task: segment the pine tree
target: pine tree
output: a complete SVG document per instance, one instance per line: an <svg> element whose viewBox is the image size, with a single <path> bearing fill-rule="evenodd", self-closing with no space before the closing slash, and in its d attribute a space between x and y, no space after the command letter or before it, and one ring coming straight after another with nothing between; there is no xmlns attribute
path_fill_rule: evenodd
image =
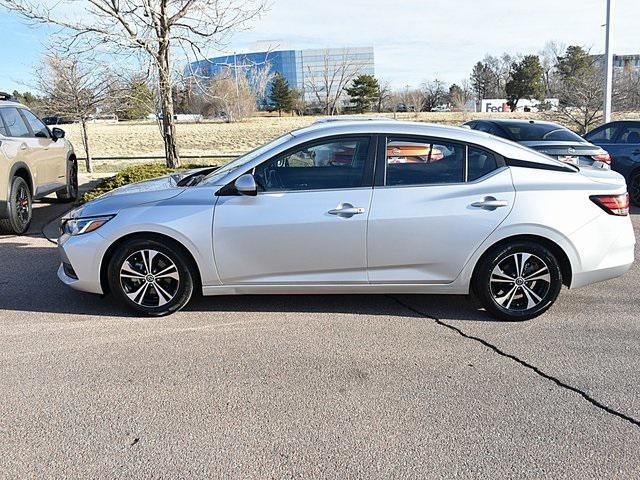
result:
<svg viewBox="0 0 640 480"><path fill-rule="evenodd" d="M275 108L278 110L279 116L281 116L283 111L287 112L292 110L294 101L294 93L290 87L286 78L281 73L277 73L274 78L272 85L270 96L270 99Z"/></svg>
<svg viewBox="0 0 640 480"><path fill-rule="evenodd" d="M518 63L513 63L510 80L506 84L506 90L508 103L512 111L516 111L518 101L523 98L530 99L534 98L543 101L546 90L543 77L544 72L537 55L527 55Z"/></svg>
<svg viewBox="0 0 640 480"><path fill-rule="evenodd" d="M380 94L380 88L377 79L370 75L361 75L354 79L351 85L344 89L350 97L353 104L353 110L357 113L363 113L369 110Z"/></svg>

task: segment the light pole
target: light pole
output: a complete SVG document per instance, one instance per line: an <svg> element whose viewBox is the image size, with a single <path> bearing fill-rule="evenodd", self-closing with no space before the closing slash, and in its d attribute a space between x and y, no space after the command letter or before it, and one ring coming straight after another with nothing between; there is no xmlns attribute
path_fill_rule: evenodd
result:
<svg viewBox="0 0 640 480"><path fill-rule="evenodd" d="M603 112L603 121L606 123L611 121L612 88L613 78L613 53L611 48L612 38L611 20L612 16L612 6L613 0L607 0L606 15L606 28L605 51L605 86Z"/></svg>

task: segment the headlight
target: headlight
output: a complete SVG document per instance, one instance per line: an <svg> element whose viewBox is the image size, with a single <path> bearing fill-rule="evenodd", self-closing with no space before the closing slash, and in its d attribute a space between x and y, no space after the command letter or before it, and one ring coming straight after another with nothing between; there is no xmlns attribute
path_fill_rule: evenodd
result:
<svg viewBox="0 0 640 480"><path fill-rule="evenodd" d="M85 234L96 230L113 218L113 216L102 216L104 217L80 218L73 218L65 220L62 225L61 228L63 234L67 234L72 236Z"/></svg>

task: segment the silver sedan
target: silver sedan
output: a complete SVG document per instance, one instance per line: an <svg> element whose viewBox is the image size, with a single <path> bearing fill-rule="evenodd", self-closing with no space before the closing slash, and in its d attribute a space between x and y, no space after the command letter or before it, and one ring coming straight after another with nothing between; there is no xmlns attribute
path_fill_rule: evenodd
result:
<svg viewBox="0 0 640 480"><path fill-rule="evenodd" d="M253 294L367 293L475 294L490 314L504 320L525 320L543 313L554 303L563 285L574 288L622 275L633 263L635 238L628 212L628 197L623 177L607 169L581 168L565 164L513 142L468 129L391 121L331 121L291 132L219 169L200 169L119 188L69 213L63 220L59 249L62 259L58 277L74 289L113 296L143 315L165 315L183 308L196 290L206 295Z"/></svg>

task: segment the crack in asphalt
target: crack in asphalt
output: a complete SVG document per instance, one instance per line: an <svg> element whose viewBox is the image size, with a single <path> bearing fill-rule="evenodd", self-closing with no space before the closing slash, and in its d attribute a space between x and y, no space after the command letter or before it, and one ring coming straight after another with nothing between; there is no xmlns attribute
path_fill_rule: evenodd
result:
<svg viewBox="0 0 640 480"><path fill-rule="evenodd" d="M635 426L640 428L640 421L603 404L585 392L576 387L570 385L553 376L546 373L539 368L512 354L505 352L498 347L479 337L465 333L462 329L444 322L435 317L417 309L397 298L393 296L387 296L397 303L407 309L424 318L433 320L437 325L442 326L456 333L466 339L474 341L480 344L501 356L511 360L526 368L542 378L550 381L562 388L568 390L577 394L592 405L601 410L609 414L617 417Z"/></svg>

